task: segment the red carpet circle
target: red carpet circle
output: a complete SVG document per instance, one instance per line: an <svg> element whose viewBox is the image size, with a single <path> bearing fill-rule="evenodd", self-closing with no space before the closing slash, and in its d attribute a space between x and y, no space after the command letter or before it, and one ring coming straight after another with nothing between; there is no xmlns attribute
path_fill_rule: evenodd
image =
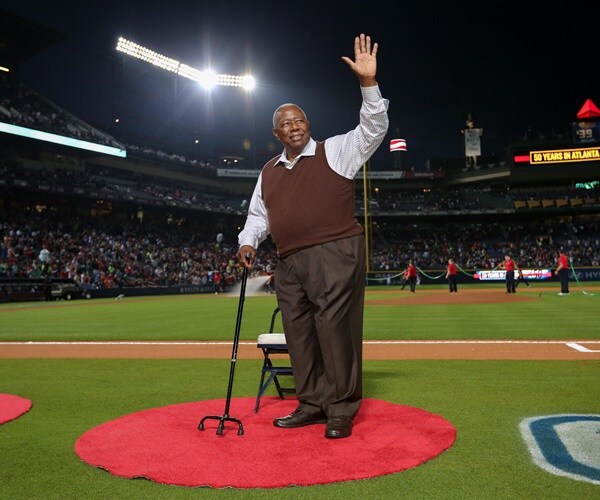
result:
<svg viewBox="0 0 600 500"><path fill-rule="evenodd" d="M9 394L0 394L0 424L2 424L17 418L28 411L32 407L32 403L30 400L17 396Z"/></svg>
<svg viewBox="0 0 600 500"><path fill-rule="evenodd" d="M275 397L262 398L260 412L254 413L255 398L233 398L228 415L242 421L244 434L239 436L236 422L226 422L223 435L216 435L218 420L205 420L205 430L198 430L199 421L206 415L224 415L225 399L171 405L133 413L105 423L86 432L75 442L75 452L84 462L125 478L146 478L159 483L195 487L273 488L293 485L304 486L362 479L398 472L421 464L435 457L451 446L456 438L456 428L442 417L417 408L366 398L354 420L353 434L349 438L329 440L324 437L325 423L294 429L281 429L272 425L273 418L288 414L296 408L298 402L292 398L281 400Z"/></svg>

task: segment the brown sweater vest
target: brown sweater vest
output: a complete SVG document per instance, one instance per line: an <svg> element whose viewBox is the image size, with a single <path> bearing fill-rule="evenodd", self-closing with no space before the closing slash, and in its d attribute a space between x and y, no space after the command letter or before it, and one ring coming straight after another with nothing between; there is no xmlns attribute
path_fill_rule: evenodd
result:
<svg viewBox="0 0 600 500"><path fill-rule="evenodd" d="M332 170L326 159L324 143L318 142L315 156L301 157L291 170L280 164L275 167L278 157L269 161L262 170L262 195L267 211L270 233L277 248L279 256L283 257L303 248L363 233L362 227L355 218L354 189L354 181L338 174Z"/></svg>

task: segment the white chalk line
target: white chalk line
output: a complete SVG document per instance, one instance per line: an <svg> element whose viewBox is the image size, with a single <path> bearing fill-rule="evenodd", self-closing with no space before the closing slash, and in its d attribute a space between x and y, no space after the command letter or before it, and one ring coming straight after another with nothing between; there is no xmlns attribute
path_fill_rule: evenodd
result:
<svg viewBox="0 0 600 500"><path fill-rule="evenodd" d="M465 344L469 345L512 344L564 345L581 352L600 352L600 350L596 350L585 347L581 344L600 344L600 341L569 341L551 340L545 341L539 340L432 340L428 341L408 340L380 340L376 341L363 341L364 345L437 345L441 344L450 345L460 345ZM40 345L74 345L78 346L95 345L138 346L197 346L220 345L231 345L231 341L27 341L23 342L15 341L8 341L6 342L0 342L0 346L5 345L35 346ZM240 341L238 345L256 345L256 341Z"/></svg>
<svg viewBox="0 0 600 500"><path fill-rule="evenodd" d="M580 352L591 353L595 353L600 352L600 350L596 349L590 349L579 344L585 343L583 342L568 342L566 345L571 348L576 350ZM590 342L588 343L592 343L594 342Z"/></svg>

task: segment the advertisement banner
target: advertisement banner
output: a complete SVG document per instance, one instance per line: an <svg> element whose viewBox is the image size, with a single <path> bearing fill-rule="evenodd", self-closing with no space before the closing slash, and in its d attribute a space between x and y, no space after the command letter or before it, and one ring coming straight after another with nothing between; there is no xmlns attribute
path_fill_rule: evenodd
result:
<svg viewBox="0 0 600 500"><path fill-rule="evenodd" d="M473 276L476 279L482 281L504 281L506 278L506 271L499 269L493 269L491 270L476 270ZM545 280L552 277L552 271L549 269L521 269L523 276L526 280ZM519 275L515 272L515 278Z"/></svg>

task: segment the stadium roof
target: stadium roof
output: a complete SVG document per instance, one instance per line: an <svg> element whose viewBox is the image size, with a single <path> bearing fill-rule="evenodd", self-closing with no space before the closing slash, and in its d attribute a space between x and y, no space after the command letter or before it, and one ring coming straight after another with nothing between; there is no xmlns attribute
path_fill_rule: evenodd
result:
<svg viewBox="0 0 600 500"><path fill-rule="evenodd" d="M15 15L4 10L0 10L0 66L9 68L11 72L16 70L20 64L36 54L67 38L65 34L61 33L42 25Z"/></svg>

